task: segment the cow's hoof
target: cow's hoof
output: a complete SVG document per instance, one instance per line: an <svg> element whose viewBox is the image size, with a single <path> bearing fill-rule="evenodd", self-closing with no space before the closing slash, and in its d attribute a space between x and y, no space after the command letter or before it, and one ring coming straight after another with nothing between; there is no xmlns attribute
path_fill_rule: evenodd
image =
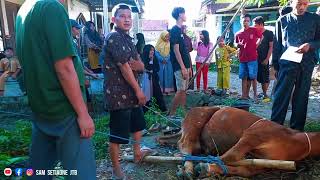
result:
<svg viewBox="0 0 320 180"><path fill-rule="evenodd" d="M185 179L189 180L193 180L193 173L191 172L185 172L184 177Z"/></svg>
<svg viewBox="0 0 320 180"><path fill-rule="evenodd" d="M185 180L193 180L193 173L191 172L186 172L183 166L178 166L178 170L177 170L176 174L178 178L178 179Z"/></svg>
<svg viewBox="0 0 320 180"><path fill-rule="evenodd" d="M208 165L210 164L206 163L199 163L195 168L197 178L198 177L207 177L209 176L208 171Z"/></svg>
<svg viewBox="0 0 320 180"><path fill-rule="evenodd" d="M176 175L178 178L179 179L183 180L184 178L185 170L184 172L184 167L182 166L178 166L178 171L177 169Z"/></svg>

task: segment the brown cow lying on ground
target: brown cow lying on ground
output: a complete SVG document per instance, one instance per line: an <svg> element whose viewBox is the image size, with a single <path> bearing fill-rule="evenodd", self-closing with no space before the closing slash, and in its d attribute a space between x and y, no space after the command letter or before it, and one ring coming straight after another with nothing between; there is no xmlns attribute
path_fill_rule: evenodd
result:
<svg viewBox="0 0 320 180"><path fill-rule="evenodd" d="M178 145L181 152L187 154L208 154L213 155L222 154L221 158L225 163L239 161L249 154L257 158L277 160L287 160L298 161L310 156L316 156L320 155L320 133L305 133L290 129L252 114L249 112L234 108L228 107L224 108L214 107L198 107L190 110L182 124L182 129L178 135L165 137L160 137L157 141L161 144L165 144L172 141L173 137L181 136ZM237 167L227 166L229 175L237 175L247 177L260 173L267 169L252 167ZM193 173L193 163L187 161L185 164L185 171L190 178ZM212 172L219 174L223 173L222 169L215 164L211 164L208 169Z"/></svg>

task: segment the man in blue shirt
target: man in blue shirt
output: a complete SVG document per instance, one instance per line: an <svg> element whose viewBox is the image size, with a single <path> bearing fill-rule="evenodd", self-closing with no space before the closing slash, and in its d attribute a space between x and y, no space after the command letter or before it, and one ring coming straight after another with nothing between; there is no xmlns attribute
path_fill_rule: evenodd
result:
<svg viewBox="0 0 320 180"><path fill-rule="evenodd" d="M298 130L303 131L306 119L308 100L311 83L311 78L314 67L316 63L316 51L320 45L320 17L317 15L312 13L306 12L310 2L310 0L293 0L291 5L293 9L292 12L280 17L276 24L272 62L275 69L278 73L277 74L278 83L275 90L275 97L272 109L271 120L282 125L285 119L291 95L294 87L292 102L292 113L290 121L290 127ZM281 58L281 55L291 46L298 47L297 53L303 53L303 55L301 63L292 62Z"/></svg>

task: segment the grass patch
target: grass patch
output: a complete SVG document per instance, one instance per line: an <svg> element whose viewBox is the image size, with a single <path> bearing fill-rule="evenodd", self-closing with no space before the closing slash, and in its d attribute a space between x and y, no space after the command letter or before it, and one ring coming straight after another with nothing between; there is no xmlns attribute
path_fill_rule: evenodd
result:
<svg viewBox="0 0 320 180"><path fill-rule="evenodd" d="M166 119L159 115L155 113L161 113L162 116L166 114L160 112L162 111L160 109L156 102L156 99L154 98L152 98L151 102L151 106L150 106L148 111L144 114L145 119L147 128L148 130L153 124L157 123L161 123L159 124L165 125L167 124Z"/></svg>
<svg viewBox="0 0 320 180"><path fill-rule="evenodd" d="M237 103L239 101L235 98L224 98L222 101L222 105L227 106L231 106Z"/></svg>
<svg viewBox="0 0 320 180"><path fill-rule="evenodd" d="M95 158L98 159L103 159L107 156L109 144L109 138L107 134L109 134L109 128L110 116L103 116L103 117L96 119L95 120L95 126L96 132L93 137L93 141L95 149Z"/></svg>
<svg viewBox="0 0 320 180"><path fill-rule="evenodd" d="M29 121L25 120L20 120L15 123L15 129L10 131L4 129L0 129L0 150L1 148L0 157L0 169L4 169L4 168L9 166L12 164L14 164L22 162L26 160L29 153L29 146L31 142L31 124Z"/></svg>
<svg viewBox="0 0 320 180"><path fill-rule="evenodd" d="M320 122L316 121L307 121L305 125L305 131L308 132L320 132Z"/></svg>

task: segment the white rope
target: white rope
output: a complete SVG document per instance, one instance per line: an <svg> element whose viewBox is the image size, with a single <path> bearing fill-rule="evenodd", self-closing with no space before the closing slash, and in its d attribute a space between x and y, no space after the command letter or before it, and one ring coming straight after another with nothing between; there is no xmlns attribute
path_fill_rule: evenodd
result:
<svg viewBox="0 0 320 180"><path fill-rule="evenodd" d="M307 156L310 154L311 150L311 142L309 137L307 133L303 133L306 135L308 143L308 148L309 148Z"/></svg>
<svg viewBox="0 0 320 180"><path fill-rule="evenodd" d="M261 119L260 119L254 123L250 126L249 127L248 129L252 127L260 122L267 119L263 118Z"/></svg>

